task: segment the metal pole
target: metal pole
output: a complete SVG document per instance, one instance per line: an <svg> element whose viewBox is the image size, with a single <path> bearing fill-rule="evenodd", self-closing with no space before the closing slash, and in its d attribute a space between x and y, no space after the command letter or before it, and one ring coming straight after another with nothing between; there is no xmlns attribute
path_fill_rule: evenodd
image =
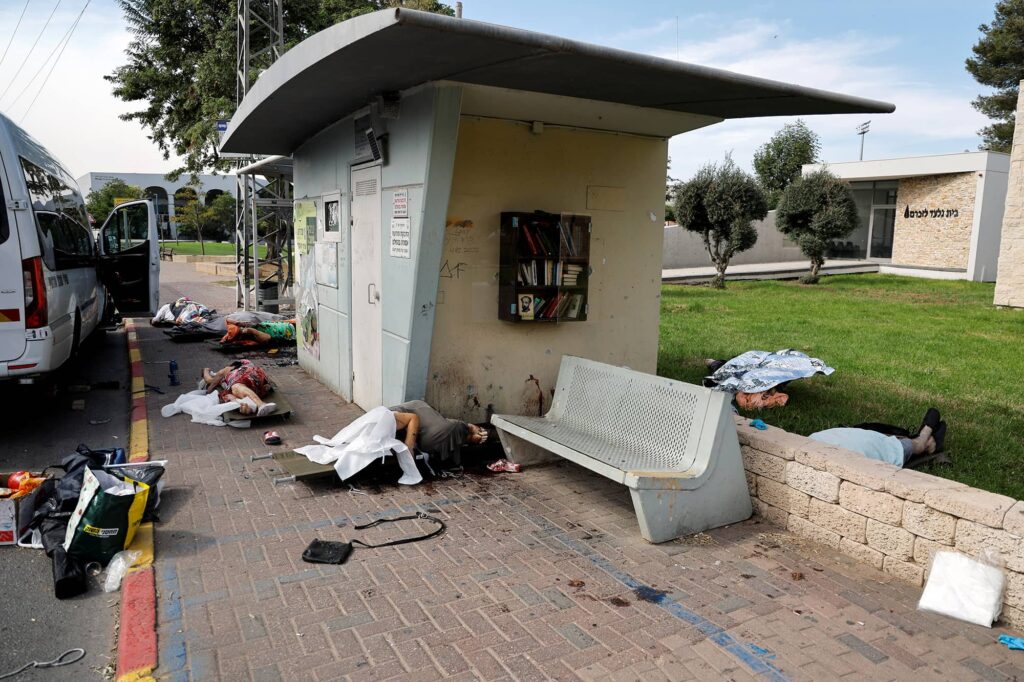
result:
<svg viewBox="0 0 1024 682"><path fill-rule="evenodd" d="M863 161L864 146L864 142L866 134L867 133L861 133L861 138L860 153L859 160Z"/></svg>

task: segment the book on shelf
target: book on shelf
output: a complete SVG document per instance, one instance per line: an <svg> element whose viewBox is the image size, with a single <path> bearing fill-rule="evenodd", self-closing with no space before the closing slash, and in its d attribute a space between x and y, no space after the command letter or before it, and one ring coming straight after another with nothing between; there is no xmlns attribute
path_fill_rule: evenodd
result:
<svg viewBox="0 0 1024 682"><path fill-rule="evenodd" d="M571 319L578 319L582 307L583 299L583 294L576 294L571 297L571 301L567 310L567 317Z"/></svg>
<svg viewBox="0 0 1024 682"><path fill-rule="evenodd" d="M534 297L530 294L521 294L518 298L518 312L520 319L526 320L530 320L534 319L535 312Z"/></svg>

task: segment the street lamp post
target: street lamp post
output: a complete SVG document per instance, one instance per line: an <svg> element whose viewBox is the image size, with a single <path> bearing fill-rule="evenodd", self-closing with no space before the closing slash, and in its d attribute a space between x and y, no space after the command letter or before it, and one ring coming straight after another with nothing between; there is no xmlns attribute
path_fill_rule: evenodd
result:
<svg viewBox="0 0 1024 682"><path fill-rule="evenodd" d="M856 127L857 134L861 137L860 152L860 160L863 161L864 145L864 140L866 135L869 131L871 121L869 120L861 124Z"/></svg>

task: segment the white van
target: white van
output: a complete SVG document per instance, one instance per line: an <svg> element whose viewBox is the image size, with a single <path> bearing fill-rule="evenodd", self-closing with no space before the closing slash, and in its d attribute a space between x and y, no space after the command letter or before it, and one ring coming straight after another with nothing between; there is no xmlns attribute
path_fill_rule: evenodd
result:
<svg viewBox="0 0 1024 682"><path fill-rule="evenodd" d="M129 202L116 207L103 226L98 242L93 238L81 193L74 179L48 151L12 121L0 113L0 379L38 375L55 370L77 352L79 346L110 313L111 300L122 314L153 314L159 294L159 249L155 211L149 201Z"/></svg>

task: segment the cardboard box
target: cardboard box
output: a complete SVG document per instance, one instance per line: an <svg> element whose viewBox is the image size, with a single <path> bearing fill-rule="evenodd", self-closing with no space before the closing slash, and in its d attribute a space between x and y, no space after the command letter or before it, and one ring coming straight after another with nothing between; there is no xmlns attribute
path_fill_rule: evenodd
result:
<svg viewBox="0 0 1024 682"><path fill-rule="evenodd" d="M45 499L54 488L56 484L54 478L48 477L45 482L27 495L16 499L0 499L0 546L15 545L20 537L27 529L40 502ZM11 472L0 472L0 480L5 482ZM32 474L37 477L43 477L43 474Z"/></svg>

